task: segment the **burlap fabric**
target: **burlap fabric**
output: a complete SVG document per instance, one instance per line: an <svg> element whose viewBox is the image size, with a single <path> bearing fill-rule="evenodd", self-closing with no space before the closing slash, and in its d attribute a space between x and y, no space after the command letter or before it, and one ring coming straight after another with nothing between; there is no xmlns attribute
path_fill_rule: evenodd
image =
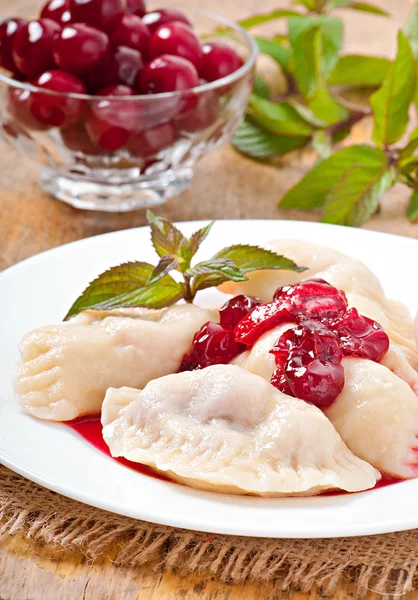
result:
<svg viewBox="0 0 418 600"><path fill-rule="evenodd" d="M307 591L318 585L324 594L332 595L342 577L349 577L356 581L358 598L371 591L397 598L418 586L418 530L387 535L366 537L310 540L276 540L207 534L160 526L112 514L74 501L47 490L0 466L0 536L22 534L43 543L69 550L82 551L92 562L110 553L117 565L135 567L151 562L159 569L174 568L184 572L209 573L225 581L269 580L278 578L284 590L291 588Z"/></svg>

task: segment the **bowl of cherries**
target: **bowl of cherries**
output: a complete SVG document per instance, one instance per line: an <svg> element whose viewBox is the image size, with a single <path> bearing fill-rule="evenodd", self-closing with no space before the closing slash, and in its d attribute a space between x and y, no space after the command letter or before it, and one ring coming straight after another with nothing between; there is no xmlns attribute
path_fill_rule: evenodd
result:
<svg viewBox="0 0 418 600"><path fill-rule="evenodd" d="M41 164L40 182L43 188L53 196L77 208L111 211L127 211L159 204L183 191L191 182L196 161L229 138L241 121L252 88L254 65L257 52L253 41L244 30L226 19L203 10L180 11L176 8L153 8L145 6L144 0L50 0L41 10L39 17L31 21L16 17L6 19L0 26L0 112L1 133L5 139Z"/></svg>

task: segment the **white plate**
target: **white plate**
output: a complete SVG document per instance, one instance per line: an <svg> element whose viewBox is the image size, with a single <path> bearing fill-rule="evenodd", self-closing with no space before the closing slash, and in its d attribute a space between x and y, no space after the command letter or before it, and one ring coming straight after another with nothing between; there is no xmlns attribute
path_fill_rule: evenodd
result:
<svg viewBox="0 0 418 600"><path fill-rule="evenodd" d="M11 379L17 356L17 344L25 332L41 325L59 322L73 301L91 279L110 266L129 260L156 260L149 241L149 228L140 228L100 236L69 244L28 259L0 274L0 462L35 482L67 496L103 509L143 520L207 532L271 537L332 537L384 533L418 527L418 479L375 490L349 495L291 499L266 499L225 495L198 491L179 485L151 478L131 470L106 457L65 426L35 420L21 412L13 395ZM417 310L418 282L413 270L418 258L418 241L390 235L312 223L281 221L218 221L199 254L207 257L228 243L259 243L276 238L296 238L326 244L362 260L379 276L388 295L406 303L412 312ZM179 225L183 232L189 234L202 224L196 222ZM220 294L209 291L201 300L209 304Z"/></svg>

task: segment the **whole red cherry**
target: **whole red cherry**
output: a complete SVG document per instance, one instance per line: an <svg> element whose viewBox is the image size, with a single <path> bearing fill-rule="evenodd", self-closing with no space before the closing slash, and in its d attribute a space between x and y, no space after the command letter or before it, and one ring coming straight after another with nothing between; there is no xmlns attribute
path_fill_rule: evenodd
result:
<svg viewBox="0 0 418 600"><path fill-rule="evenodd" d="M202 57L202 51L199 39L190 27L184 23L173 21L160 26L153 35L149 43L149 53L151 58L155 58L162 55L173 55L181 57L188 60L199 70Z"/></svg>
<svg viewBox="0 0 418 600"><path fill-rule="evenodd" d="M135 14L140 17L142 17L145 15L146 11L145 1L143 0L127 0L127 8L126 12L129 14Z"/></svg>
<svg viewBox="0 0 418 600"><path fill-rule="evenodd" d="M27 20L18 18L9 18L1 23L0 28L0 65L13 73L17 72L18 69L12 56L12 45L16 34L23 26L27 24Z"/></svg>
<svg viewBox="0 0 418 600"><path fill-rule="evenodd" d="M89 90L94 93L108 85L122 84L132 87L135 85L135 81L139 73L142 69L144 65L141 53L131 48L120 46L114 50L108 62L102 67L91 72L85 77Z"/></svg>
<svg viewBox="0 0 418 600"><path fill-rule="evenodd" d="M211 42L203 45L202 50L202 56L199 73L202 78L209 82L217 80L227 76L238 70L243 65L243 61L236 51L228 45L222 42Z"/></svg>
<svg viewBox="0 0 418 600"><path fill-rule="evenodd" d="M8 112L17 123L31 130L43 130L48 129L46 125L42 124L33 117L31 110L31 98L32 94L29 90L16 88L14 89L10 88L7 109L8 107Z"/></svg>
<svg viewBox="0 0 418 600"><path fill-rule="evenodd" d="M70 10L70 0L50 0L43 8L41 12L41 18L47 18L52 20L56 22L62 26L72 21L72 18Z"/></svg>
<svg viewBox="0 0 418 600"><path fill-rule="evenodd" d="M109 33L118 23L120 19L127 10L127 4L126 0L70 0L70 11L74 22L87 24Z"/></svg>
<svg viewBox="0 0 418 600"><path fill-rule="evenodd" d="M148 29L139 17L133 14L126 14L120 19L111 36L111 43L113 47L122 46L126 46L134 49L146 56L148 53L148 47L151 36Z"/></svg>
<svg viewBox="0 0 418 600"><path fill-rule="evenodd" d="M163 8L161 9L157 9L144 15L143 17L143 21L147 26L150 32L153 33L162 25L174 21L181 22L187 25L192 26L191 22L184 13L179 10L171 8Z"/></svg>
<svg viewBox="0 0 418 600"><path fill-rule="evenodd" d="M12 43L12 57L19 71L31 79L35 77L41 73L54 67L54 61L52 52L53 44L61 32L61 28L59 24L49 19L41 19L38 21L31 21L21 26L16 33Z"/></svg>
<svg viewBox="0 0 418 600"><path fill-rule="evenodd" d="M154 156L164 149L172 145L176 138L176 133L175 129L171 123L166 122L144 130L144 131L134 134L129 141L128 148L133 155L144 159Z"/></svg>
<svg viewBox="0 0 418 600"><path fill-rule="evenodd" d="M87 155L95 155L100 154L101 150L97 146L93 144L86 130L84 121L81 120L73 126L61 129L61 139L65 146L72 152L78 152Z"/></svg>
<svg viewBox="0 0 418 600"><path fill-rule="evenodd" d="M98 96L108 96L108 98L102 98L92 102L91 106L86 118L86 128L92 143L109 152L114 152L122 148L126 145L134 131L138 131L142 129L143 125L142 106L135 100L122 99L117 97L135 95L135 90L126 86L118 85L116 86L110 86L98 92Z"/></svg>
<svg viewBox="0 0 418 600"><path fill-rule="evenodd" d="M52 94L38 93L33 92L31 99L31 111L33 116L41 123L45 125L57 127L67 127L77 122L81 117L84 111L86 102L81 99ZM31 82L35 86L45 90L49 90L61 93L70 94L86 94L87 92L85 85L79 78L63 71L56 70L52 70L44 73Z"/></svg>
<svg viewBox="0 0 418 600"><path fill-rule="evenodd" d="M53 56L56 64L63 70L78 75L82 75L98 68L108 60L109 56L109 40L107 35L103 32L84 24L72 24L65 27L60 34L55 40L53 46Z"/></svg>
<svg viewBox="0 0 418 600"><path fill-rule="evenodd" d="M191 62L181 57L168 55L162 55L146 64L139 76L136 83L141 92L145 94L155 94L189 89L199 85L199 79L197 70Z"/></svg>

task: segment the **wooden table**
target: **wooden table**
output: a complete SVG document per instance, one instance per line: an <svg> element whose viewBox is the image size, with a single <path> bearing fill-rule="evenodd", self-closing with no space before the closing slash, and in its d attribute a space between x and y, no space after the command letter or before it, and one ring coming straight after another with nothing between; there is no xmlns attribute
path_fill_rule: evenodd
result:
<svg viewBox="0 0 418 600"><path fill-rule="evenodd" d="M321 597L313 590L309 595L281 592L278 584L226 585L204 576L190 576L183 578L171 573L154 573L151 566L136 570L114 568L109 561L91 568L82 556L44 548L21 537L0 540L0 600L166 600L199 598L236 600L313 599ZM111 231L143 225L145 221L143 212L119 215L79 212L46 196L37 185L37 168L21 156L4 147L0 156L0 269L5 268L29 256L67 242ZM250 161L236 154L228 144L203 160L198 165L193 186L179 197L172 200L158 212L175 220L238 218L285 218L304 219L306 215L293 211L278 211L276 205L283 192L300 177L310 159L305 154L290 162L285 160L275 168ZM414 0L374 0L393 14L392 20L345 12L346 34L345 47L347 51L362 51L367 40L367 52L393 56L397 28L403 24ZM395 188L386 196L380 215L367 223L368 228L418 237L418 224L410 225L404 217L406 198L402 190ZM201 4L233 18L272 8L289 6L291 0L212 0ZM14 0L12 9L19 14L34 14L38 3L31 0ZM353 598L353 588L347 583L339 588L336 599ZM0 0L0 14L10 13L12 2ZM183 6L198 4L191 0L181 0L176 5ZM410 593L409 599L418 598L418 593ZM371 593L369 598L378 597Z"/></svg>

